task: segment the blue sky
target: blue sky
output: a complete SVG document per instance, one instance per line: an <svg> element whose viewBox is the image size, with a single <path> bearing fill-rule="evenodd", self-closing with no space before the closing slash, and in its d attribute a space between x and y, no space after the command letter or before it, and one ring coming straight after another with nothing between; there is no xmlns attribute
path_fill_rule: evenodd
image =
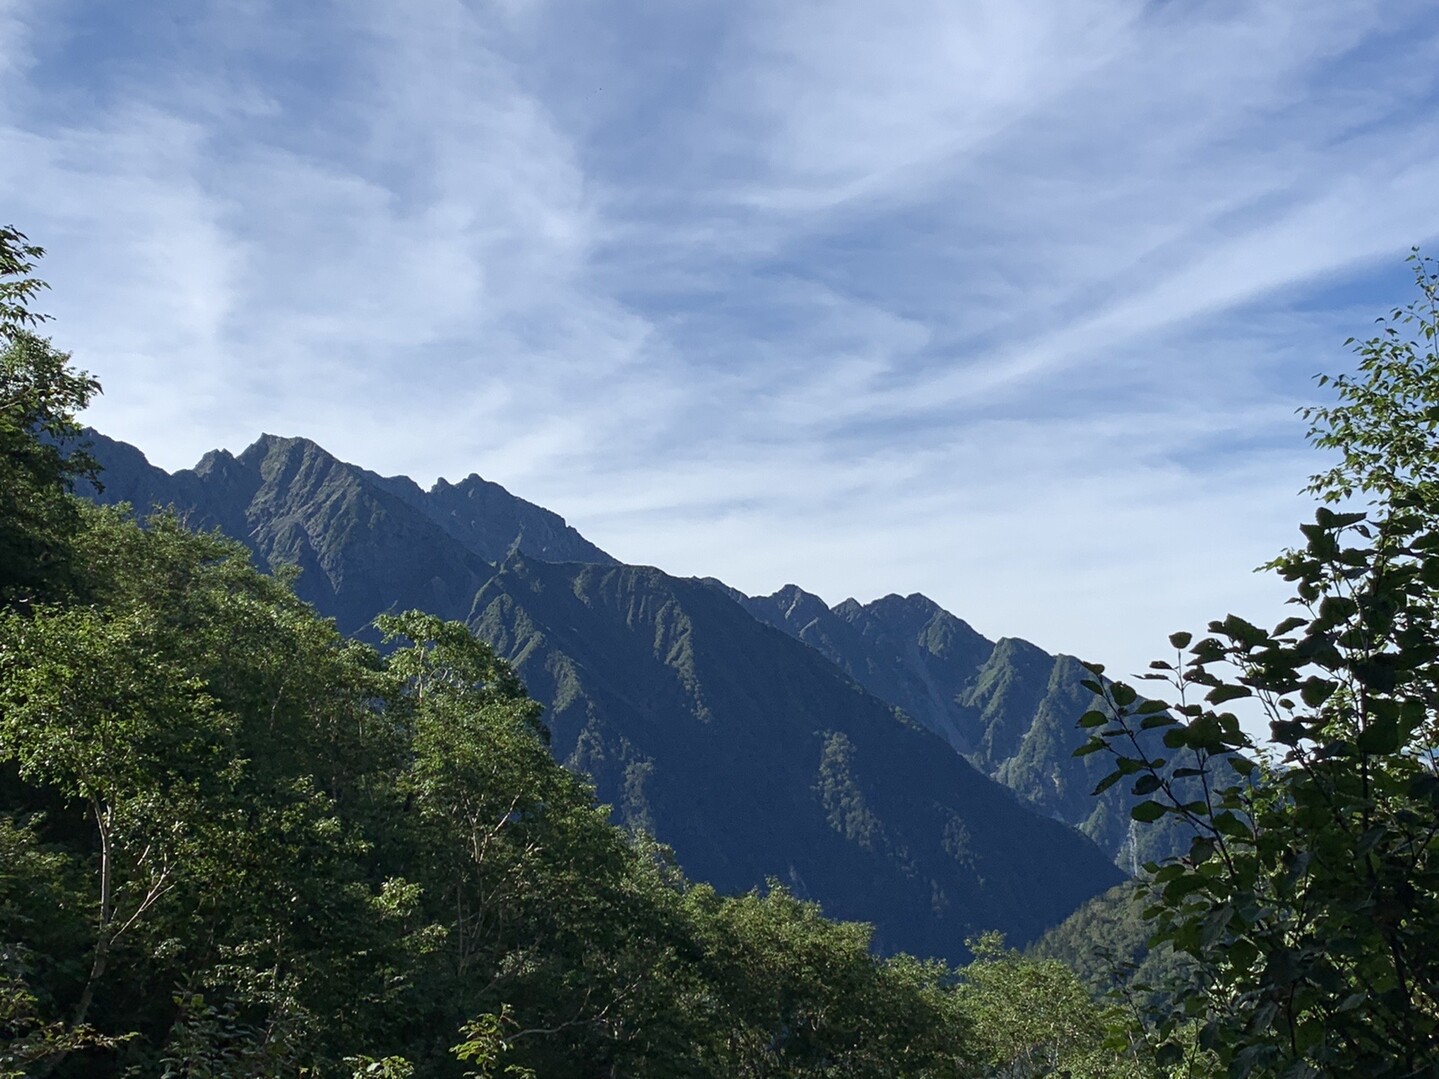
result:
<svg viewBox="0 0 1439 1079"><path fill-rule="evenodd" d="M0 216L45 246L54 338L107 387L87 419L174 470L217 444L238 450L263 431L310 436L346 460L428 481L476 472L558 512L621 559L722 579L755 594L794 580L831 601L923 590L990 636L1019 635L1132 672L1161 650L1166 634L1233 611L1277 622L1282 588L1250 570L1291 540L1308 507L1295 493L1318 465L1293 410L1315 397L1311 375L1349 362L1341 342L1409 293L1405 254L1439 235L1439 22L1429 1L1140 2L1097 0L611 2L0 0Z"/></svg>

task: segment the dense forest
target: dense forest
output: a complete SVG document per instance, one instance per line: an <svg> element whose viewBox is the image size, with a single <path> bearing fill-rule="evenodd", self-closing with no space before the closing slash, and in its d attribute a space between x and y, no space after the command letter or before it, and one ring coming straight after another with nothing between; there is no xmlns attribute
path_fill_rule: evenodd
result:
<svg viewBox="0 0 1439 1079"><path fill-rule="evenodd" d="M1092 673L1082 755L1110 764L1098 787L1128 786L1138 828L1182 826L1194 837L1184 856L1150 864L1132 892L1095 905L1026 954L979 935L963 967L876 951L866 924L832 921L780 884L732 895L686 879L664 846L612 823L589 783L552 759L545 718L511 667L463 624L418 611L378 617L373 642L347 636L295 596L289 575L261 573L242 545L160 513L138 524L125 508L94 508L71 493L95 462L66 446L98 384L39 332L37 247L9 228L0 237L0 1076L1070 1076L1439 1074L1439 867L1435 867L1439 677L1439 367L1433 351L1439 283L1429 262L1414 263L1424 302L1396 312L1385 334L1359 347L1359 373L1335 380L1336 406L1313 411L1314 440L1340 460L1313 482L1322 505L1301 547L1276 559L1302 613L1267 632L1231 615L1201 638L1179 633L1153 673L1172 701ZM1270 717L1277 750L1255 742L1225 705L1249 697Z"/></svg>

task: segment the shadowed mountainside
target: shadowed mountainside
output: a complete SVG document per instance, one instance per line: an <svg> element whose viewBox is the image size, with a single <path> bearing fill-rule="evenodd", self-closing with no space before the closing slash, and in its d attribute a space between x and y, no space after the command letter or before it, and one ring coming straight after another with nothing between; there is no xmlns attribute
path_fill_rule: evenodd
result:
<svg viewBox="0 0 1439 1079"><path fill-rule="evenodd" d="M349 633L358 632L382 611L415 606L447 618L464 618L474 594L512 548L549 560L613 563L614 559L579 535L557 515L509 494L500 486L473 476L454 486L442 480L427 493L406 477L385 478L338 460L310 440L264 435L237 457L224 450L210 451L194 468L169 474L149 464L136 448L88 431L93 453L103 466L103 491L93 496L102 503L130 502L138 511L173 505L195 529L216 528L250 546L263 566L294 565L302 570L296 590Z"/></svg>
<svg viewBox="0 0 1439 1079"><path fill-rule="evenodd" d="M672 578L652 568L549 565L516 555L477 595L471 625L514 662L531 691L547 703L554 750L567 763L591 775L620 818L673 846L687 871L724 889L744 889L765 876L777 876L800 895L821 899L832 916L875 921L879 947L958 957L963 938L999 925L1016 940L1027 940L1092 894L1096 881L1119 879L1102 854L1067 827L1036 814L1003 787L984 778L936 738L863 689L813 650L753 620L740 605L699 581Z"/></svg>
<svg viewBox="0 0 1439 1079"><path fill-rule="evenodd" d="M424 491L404 477L385 478L339 461L308 440L264 436L238 456L214 450L193 469L165 474L131 447L95 435L93 451L105 467L103 501L175 506L196 527L216 527L246 542L264 565L298 564L300 594L353 633L383 610L417 607L464 621L516 665L532 694L544 704L555 756L589 775L617 818L671 845L687 874L738 891L776 877L833 915L874 922L878 947L961 959L965 937L996 927L1023 944L1120 877L1102 852L1071 829L1031 808L949 748L986 701L1028 701L1027 666L999 666L966 708L950 707L948 671L961 655L986 662L1023 642L991 646L954 617L881 601L826 623L852 650L844 655L768 622L756 604L713 582L673 578L653 568L621 566L554 515L476 477ZM921 629L933 662L878 680L885 647ZM929 730L938 715L955 719L943 741ZM995 731L1020 720L995 704ZM914 708L922 689L930 711Z"/></svg>
<svg viewBox="0 0 1439 1079"><path fill-rule="evenodd" d="M1011 637L992 642L923 595L890 595L863 605L850 598L830 609L820 598L791 584L768 597L742 597L750 613L819 651L871 692L896 707L945 740L979 770L1005 784L1048 815L1079 828L1127 870L1188 845L1175 827L1134 830L1128 811L1136 801L1127 784L1117 784L1097 798L1090 793L1112 767L1107 753L1075 758L1072 752L1086 740L1075 724L1079 716L1093 706L1093 695L1080 683L1091 676L1075 657L1050 655L1027 641Z"/></svg>

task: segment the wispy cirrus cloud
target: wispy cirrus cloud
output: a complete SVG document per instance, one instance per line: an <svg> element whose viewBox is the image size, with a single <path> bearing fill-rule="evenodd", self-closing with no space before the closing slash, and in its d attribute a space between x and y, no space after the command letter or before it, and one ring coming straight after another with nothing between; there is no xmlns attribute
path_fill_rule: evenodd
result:
<svg viewBox="0 0 1439 1079"><path fill-rule="evenodd" d="M1434 122L1439 35L1420 0L1194 5L1117 0L1012 3L577 5L546 1L286 4L249 0L202 6L153 0L105 11L69 0L0 0L0 186L7 217L47 245L56 337L107 383L91 421L178 468L215 443L238 447L263 429L307 435L369 468L428 476L478 471L562 512L616 554L767 591L791 577L829 597L923 589L990 634L1014 633L1132 667L1146 660L1157 632L1275 596L1246 572L1287 539L1307 461L1293 408L1310 393L1309 374L1345 362L1336 344L1404 291L1403 252L1439 233L1439 128Z"/></svg>

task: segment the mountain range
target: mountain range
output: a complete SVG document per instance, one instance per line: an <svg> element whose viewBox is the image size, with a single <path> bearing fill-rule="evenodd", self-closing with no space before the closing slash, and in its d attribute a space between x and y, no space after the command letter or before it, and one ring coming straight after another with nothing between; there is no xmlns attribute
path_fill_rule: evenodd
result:
<svg viewBox="0 0 1439 1079"><path fill-rule="evenodd" d="M407 477L384 477L338 460L309 440L265 435L238 455L212 450L192 469L168 473L151 465L138 449L90 432L90 451L103 467L97 501L148 508L171 506L196 528L217 528L248 545L262 566L297 565L296 590L347 632L363 634L378 612L414 607L463 621L512 662L545 711L555 756L589 776L617 819L666 843L688 875L734 892L777 880L834 916L872 922L878 947L962 960L966 938L995 927L1022 945L1122 878L1114 863L1133 863L1126 794L1117 786L1096 800L1088 794L1107 767L1098 757L1072 758L1076 718L1089 704L1082 665L1016 638L990 641L922 595L888 596L863 605L852 599L832 607L794 585L766 597L749 597L714 579L677 578L650 567L623 565L550 512L476 476L424 490Z"/></svg>

